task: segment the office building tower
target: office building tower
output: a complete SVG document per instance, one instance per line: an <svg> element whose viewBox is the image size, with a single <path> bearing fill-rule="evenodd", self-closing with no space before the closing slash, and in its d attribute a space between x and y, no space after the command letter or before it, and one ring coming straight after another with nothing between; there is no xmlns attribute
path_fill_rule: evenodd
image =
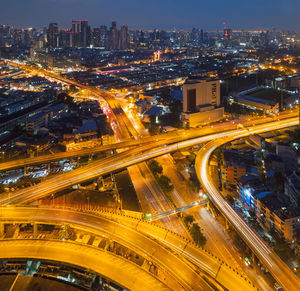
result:
<svg viewBox="0 0 300 291"><path fill-rule="evenodd" d="M199 107L207 105L220 106L220 81L215 79L201 78L194 78L192 79L188 79L183 86L183 112L196 112Z"/></svg>
<svg viewBox="0 0 300 291"><path fill-rule="evenodd" d="M101 31L99 27L95 27L93 30L92 35L92 43L93 47L100 47Z"/></svg>
<svg viewBox="0 0 300 291"><path fill-rule="evenodd" d="M91 39L91 34L90 27L87 20L72 20L72 29L70 35L70 42L72 47L86 47L90 45Z"/></svg>
<svg viewBox="0 0 300 291"><path fill-rule="evenodd" d="M205 78L201 77L194 77L187 80L183 87L183 119L188 122L189 126L196 126L201 123L218 120L223 117L224 112L224 108L219 108L220 104L220 81L216 79Z"/></svg>
<svg viewBox="0 0 300 291"><path fill-rule="evenodd" d="M80 33L80 37L81 47L88 47L90 45L91 35L90 27L87 20L83 20L81 21L80 22L81 29Z"/></svg>
<svg viewBox="0 0 300 291"><path fill-rule="evenodd" d="M105 47L107 36L107 27L105 26L100 26L100 47Z"/></svg>
<svg viewBox="0 0 300 291"><path fill-rule="evenodd" d="M118 50L119 48L119 32L116 25L116 24L115 20L112 24L109 34L109 49L114 50Z"/></svg>
<svg viewBox="0 0 300 291"><path fill-rule="evenodd" d="M58 27L57 23L50 23L47 32L47 46L51 48L57 48L59 45L59 34Z"/></svg>
<svg viewBox="0 0 300 291"><path fill-rule="evenodd" d="M120 41L120 47L118 47L122 50L126 50L129 49L130 42L129 37L128 27L127 25L123 25L121 28L120 33L120 38L119 43Z"/></svg>
<svg viewBox="0 0 300 291"><path fill-rule="evenodd" d="M107 36L105 43L105 45L106 49L113 50L125 50L129 49L130 45L130 41L128 29L127 25L123 25L120 30L117 29L117 25L115 21L114 21L109 31L106 34L106 30L102 29L102 42L104 39L104 35Z"/></svg>
<svg viewBox="0 0 300 291"><path fill-rule="evenodd" d="M76 20L72 20L72 32L75 33L80 33L81 29L80 21Z"/></svg>

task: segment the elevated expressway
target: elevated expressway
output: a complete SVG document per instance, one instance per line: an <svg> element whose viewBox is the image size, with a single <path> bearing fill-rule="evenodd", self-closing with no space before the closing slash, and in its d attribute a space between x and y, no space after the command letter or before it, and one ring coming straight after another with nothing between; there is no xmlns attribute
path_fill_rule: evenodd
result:
<svg viewBox="0 0 300 291"><path fill-rule="evenodd" d="M168 287L153 276L141 268L119 257L100 249L84 245L69 241L50 240L42 239L14 239L10 240L0 240L0 247L2 251L0 255L0 259L22 259L54 261L58 262L61 264L70 264L84 268L95 272L110 280L115 282L119 285L123 286L130 290L151 290L151 288L158 290L170 290ZM137 286L142 286L141 288L137 288Z"/></svg>
<svg viewBox="0 0 300 291"><path fill-rule="evenodd" d="M197 172L199 178L209 194L210 198L227 218L236 228L247 243L264 264L266 265L278 282L287 290L295 290L300 289L299 281L283 262L265 244L251 229L234 211L218 192L207 175L207 170L209 157L213 150L223 143L237 138L244 137L249 135L287 127L297 125L299 121L298 117L283 120L270 122L263 124L256 125L251 128L242 129L213 134L165 146L160 146L154 141L151 146L142 146L137 150L135 149L124 152L103 160L94 162L87 166L78 169L69 173L59 175L43 182L33 187L11 193L8 198L2 199L0 203L5 204L13 204L29 203L36 200L54 193L70 186L125 167L162 155L187 147L213 140L212 142L202 148L196 160ZM88 90L104 98L112 109L115 115L119 115L118 121L121 128L129 130L126 135L130 134L129 128L133 125L126 123L127 118L122 118L124 113L114 98L105 92L85 86L69 80L53 75L52 77ZM52 76L47 71L45 75Z"/></svg>
<svg viewBox="0 0 300 291"><path fill-rule="evenodd" d="M127 139L108 145L102 146L98 146L93 148L89 148L67 152L63 152L37 156L37 157L28 158L12 160L5 162L0 162L0 171L8 170L36 164L46 163L54 161L89 155L97 153L111 150L122 149L126 150L127 149L141 146L147 144L152 144L153 146L166 145L200 137L211 135L215 133L224 133L228 131L236 129L236 124L226 124L228 125L216 126L213 128L192 129L184 130L179 130L159 135L153 136L143 136L143 138L137 139L129 138L127 133Z"/></svg>
<svg viewBox="0 0 300 291"><path fill-rule="evenodd" d="M244 277L239 274L229 266L208 252L198 247L192 242L164 228L135 218L112 212L102 212L94 213L85 211L81 212L69 209L25 207L2 207L0 211L0 223L3 234L4 224L34 224L36 229L39 224L69 225L75 229L90 233L117 243L131 250L158 267L158 274L150 274L145 268L137 266L125 259L93 246L68 240L64 241L45 239L0 239L0 259L11 258L25 258L46 259L60 261L83 267L95 271L104 276L111 279L132 290L213 290L214 286L219 290L256 290L254 286Z"/></svg>
<svg viewBox="0 0 300 291"><path fill-rule="evenodd" d="M30 187L10 193L7 197L0 200L0 204L20 204L29 203L50 195L76 184L93 179L99 176L104 175L158 156L203 143L213 140L218 140L227 138L232 139L249 135L287 127L298 125L298 117L291 118L272 122L266 124L258 125L254 127L246 129L240 129L213 134L176 143L169 145L161 146L157 146L157 143L154 139L153 143L144 145L115 155L101 160L92 162L88 166L83 166L73 171L56 175L34 186Z"/></svg>
<svg viewBox="0 0 300 291"><path fill-rule="evenodd" d="M235 228L246 243L260 260L267 268L278 282L280 283L284 290L300 290L300 281L284 262L280 259L274 251L268 247L266 243L261 238L236 212L230 204L224 199L215 186L209 174L209 159L215 149L222 145L235 139L241 138L252 133L260 133L269 130L274 130L293 125L296 123L294 122L288 122L284 123L282 122L275 125L267 125L261 128L256 128L248 129L248 132L237 132L226 137L213 140L206 144L199 152L196 159L195 166L197 176L210 199L214 204ZM299 119L295 122L299 123Z"/></svg>
<svg viewBox="0 0 300 291"><path fill-rule="evenodd" d="M147 145L124 152L102 160L93 162L89 165L65 174L58 175L35 186L11 193L9 197L0 201L4 204L20 203L27 203L56 192L72 185L128 166L148 159L197 144L212 141L202 147L196 160L196 166L198 177L207 191L211 199L238 231L257 256L265 265L273 275L276 280L287 290L297 290L299 286L299 281L293 273L280 259L274 252L270 250L262 240L253 231L234 211L218 192L207 175L208 160L212 152L220 145L229 141L256 133L260 133L272 130L276 130L287 127L298 125L298 117L280 121L277 121L262 125L258 125L252 128L235 130L225 133L215 134L178 143L172 145L153 148L154 145ZM200 254L194 250L189 250L190 245L185 246L182 242L174 244L174 242L166 241L167 236L159 236L149 224L149 229L145 231L146 227L143 228L147 235L155 237L174 250L175 249L185 255L186 258L201 265L203 261ZM87 220L91 225L95 224L83 214L76 218L74 222L86 225ZM209 273L213 264L208 264L201 269ZM12 217L17 217L17 208L13 208ZM29 211L24 217L28 220L31 216L33 212ZM139 240L135 240L136 245L143 248L143 244ZM66 222L72 223L66 216ZM46 214L45 221L50 218ZM140 221L136 227L140 224L146 225ZM160 257L160 252L155 253ZM168 266L172 269L174 266ZM61 218L63 214L59 214Z"/></svg>
<svg viewBox="0 0 300 291"><path fill-rule="evenodd" d="M55 161L66 159L91 155L97 153L114 150L119 149L126 149L143 145L152 141L146 139L144 140L138 140L140 141L130 139L125 141L114 143L109 145L99 146L91 148L87 148L79 150L67 152L63 152L51 154L36 156L38 157L20 159L12 160L5 162L0 163L0 171L8 170L22 167L32 165L36 165L50 162Z"/></svg>

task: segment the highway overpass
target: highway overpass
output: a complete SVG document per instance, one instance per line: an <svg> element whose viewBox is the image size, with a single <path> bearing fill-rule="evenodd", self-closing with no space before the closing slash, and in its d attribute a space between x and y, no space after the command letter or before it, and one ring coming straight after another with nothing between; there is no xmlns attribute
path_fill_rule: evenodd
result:
<svg viewBox="0 0 300 291"><path fill-rule="evenodd" d="M91 163L88 168L83 167L72 172L72 174L66 175L62 174L52 179L45 181L34 187L11 193L8 198L0 200L2 204L17 203L28 203L40 198L44 197L75 184L87 180L92 179L96 177L140 162L164 154L201 143L216 139L223 139L228 141L253 134L296 125L298 124L298 117L293 118L289 118L283 121L274 121L267 124L262 124L246 129L242 128L238 130L231 130L224 133L217 133L170 145L163 147L158 146L155 141L150 149L142 146L139 152L134 149L104 160ZM283 278L278 278L274 276L281 284L284 278L284 271L280 271L281 261L273 260L273 265L268 258L269 250L265 249L265 245L261 245L261 241L255 242L257 237L252 237L251 229L248 226L247 232L242 235L245 240L250 237L249 243L254 252L259 253L259 247L266 253L262 257L267 266L272 267L275 274L276 268ZM130 128L130 124L127 124L126 120L122 118L124 113L119 110L119 106L111 95L99 90L83 86L75 82L66 79L65 81L86 89L104 98L113 110L114 114L120 114L119 125L124 129ZM197 166L202 169L208 162L208 155L212 147L207 149L205 145L202 150L203 158L197 158ZM294 286L298 286L299 281L294 281L295 285L289 284L294 280L292 276L290 280L286 280L286 283L281 285L288 287L285 289L290 290ZM208 182L208 178L199 174L199 176L205 188L211 186ZM219 207L217 199L212 199ZM231 219L237 214L231 213ZM239 231L243 233L243 224ZM213 189L209 189L212 193L216 194ZM235 224L237 228L241 225ZM63 78L59 77L63 82ZM130 135L130 130L127 131ZM51 75L46 72L45 74Z"/></svg>
<svg viewBox="0 0 300 291"><path fill-rule="evenodd" d="M62 264L66 263L91 270L124 287L130 290L152 290L172 290L153 276L141 268L119 257L102 250L68 241L46 240L45 239L41 240L34 239L18 240L14 239L12 240L0 240L0 246L1 250L0 259L33 259L55 261L59 262ZM179 284L176 288L181 288Z"/></svg>
<svg viewBox="0 0 300 291"><path fill-rule="evenodd" d="M157 146L156 141L150 144L143 145L101 160L92 162L88 165L69 172L56 175L34 186L30 187L10 193L7 197L0 200L0 204L20 204L29 203L55 193L76 184L116 171L152 158L192 146L214 140L227 138L234 139L256 133L266 132L272 130L284 128L297 125L299 121L297 116L292 118L270 122L271 123L257 125L251 128L233 130L229 132L222 132L188 140L164 146Z"/></svg>
<svg viewBox="0 0 300 291"><path fill-rule="evenodd" d="M66 159L91 155L97 153L114 150L119 149L123 149L140 146L152 142L145 140L138 140L140 141L130 139L128 140L108 145L94 147L92 148L87 148L80 150L65 152L53 153L55 154L41 155L36 157L11 160L7 162L0 162L0 171L8 170L13 169L19 168L31 165L36 165L44 163Z"/></svg>
<svg viewBox="0 0 300 291"><path fill-rule="evenodd" d="M209 174L209 160L215 149L222 145L235 139L241 138L253 133L260 133L269 130L274 130L293 125L299 123L299 119L293 122L279 123L273 126L271 124L264 127L255 129L253 128L246 130L249 132L241 132L222 138L216 139L206 144L199 152L196 159L195 167L198 178L206 191L210 199L232 225L255 254L264 265L271 273L278 283L280 283L284 290L300 290L300 281L289 268L263 240L236 212L230 204L224 199L222 195L215 186Z"/></svg>
<svg viewBox="0 0 300 291"><path fill-rule="evenodd" d="M155 290L155 286L162 288L164 281L160 278L167 278L171 290L211 290L213 285L231 290L239 290L241 286L245 291L257 289L244 277L229 266L205 250L197 247L194 243L179 235L157 225L124 215L113 212L101 212L95 213L81 212L69 209L53 208L19 207L2 207L0 211L0 225L3 234L3 224L22 224L27 223L36 225L41 224L70 225L72 228L107 238L124 246L145 258L165 272L165 276L156 278L161 283L157 282L148 290ZM47 241L40 240L36 242L33 238L21 241L17 239L8 241L4 240L0 241L1 252L0 258L24 257L40 258L68 262L85 268L89 268L125 286L129 286L127 281L130 277L123 273L120 279L113 274L117 267L124 266L124 262L120 262L121 266L115 266L109 274L110 270L102 270L102 256L107 257L103 252L96 254L97 250L89 245L78 244L72 241ZM148 283L142 284L139 277L132 281L139 284L130 288L132 290L141 290L142 286L149 287ZM142 271L135 266L135 272ZM133 270L132 265L127 271ZM34 251L29 251L32 246ZM144 273L143 278L148 275ZM126 272L126 269L120 271Z"/></svg>

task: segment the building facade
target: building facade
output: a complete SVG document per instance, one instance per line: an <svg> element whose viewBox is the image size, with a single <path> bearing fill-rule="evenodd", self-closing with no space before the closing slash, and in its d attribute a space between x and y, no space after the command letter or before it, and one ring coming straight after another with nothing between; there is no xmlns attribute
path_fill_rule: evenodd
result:
<svg viewBox="0 0 300 291"><path fill-rule="evenodd" d="M220 80L202 77L194 77L187 80L183 86L183 120L191 127L193 127L205 123L216 121L222 118L224 114L224 109L220 105Z"/></svg>

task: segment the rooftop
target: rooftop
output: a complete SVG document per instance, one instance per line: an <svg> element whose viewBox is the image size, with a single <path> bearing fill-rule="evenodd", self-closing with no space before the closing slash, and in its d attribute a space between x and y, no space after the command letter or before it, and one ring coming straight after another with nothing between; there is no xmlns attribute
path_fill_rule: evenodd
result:
<svg viewBox="0 0 300 291"><path fill-rule="evenodd" d="M278 103L276 102L271 100L267 100L251 96L247 95L243 95L242 94L238 95L238 98L244 100L259 104L265 105L274 106Z"/></svg>
<svg viewBox="0 0 300 291"><path fill-rule="evenodd" d="M28 120L29 121L34 121L39 119L43 117L44 117L45 113L44 112L40 112L40 113L35 114L29 117Z"/></svg>
<svg viewBox="0 0 300 291"><path fill-rule="evenodd" d="M198 81L207 81L205 82L219 81L219 79L206 77L197 76L194 76L190 77L190 78L186 80L185 84L195 84L200 82Z"/></svg>
<svg viewBox="0 0 300 291"><path fill-rule="evenodd" d="M290 201L288 197L284 195L279 195L274 193L261 198L260 200L265 206L276 214L279 218L283 220L300 216L300 210L294 207L290 206Z"/></svg>
<svg viewBox="0 0 300 291"><path fill-rule="evenodd" d="M144 114L147 115L151 115L156 116L161 114L163 110L163 107L157 106L155 106L151 108Z"/></svg>

